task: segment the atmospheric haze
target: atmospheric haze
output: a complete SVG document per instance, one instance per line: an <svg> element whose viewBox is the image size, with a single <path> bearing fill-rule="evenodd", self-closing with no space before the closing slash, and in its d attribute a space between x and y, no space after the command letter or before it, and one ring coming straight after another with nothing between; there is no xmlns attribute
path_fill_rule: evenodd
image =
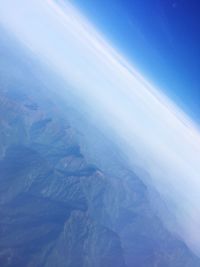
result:
<svg viewBox="0 0 200 267"><path fill-rule="evenodd" d="M30 53L43 62L47 67L52 69L73 88L73 93L79 97L97 122L98 127L103 129L119 145L122 152L129 160L133 167L137 166L149 174L149 180L143 179L148 184L155 188L168 207L176 223L176 232L196 254L200 256L200 237L199 233L200 225L200 134L197 126L174 104L158 90L151 85L117 52L113 49L84 17L68 2L48 0L0 0L0 23L5 29L13 34L29 49ZM67 94L67 89L61 94Z"/></svg>

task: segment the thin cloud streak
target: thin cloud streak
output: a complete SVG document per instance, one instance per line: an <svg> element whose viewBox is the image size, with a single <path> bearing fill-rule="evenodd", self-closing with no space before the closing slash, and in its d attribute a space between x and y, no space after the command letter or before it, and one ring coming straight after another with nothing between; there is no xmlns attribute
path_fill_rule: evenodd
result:
<svg viewBox="0 0 200 267"><path fill-rule="evenodd" d="M73 93L80 97L87 105L89 110L98 121L99 128L106 124L107 129L106 133L113 137L121 146L122 151L128 157L131 164L136 165L148 172L151 178L147 183L151 184L160 194L164 201L168 203L172 213L177 222L177 231L182 238L194 252L200 255L200 236L198 236L200 224L200 133L197 127L181 110L159 91L147 82L138 71L134 68L102 38L87 20L68 2L48 0L14 0L0 0L0 23L10 31L38 57L75 88ZM67 90L61 94L67 94Z"/></svg>

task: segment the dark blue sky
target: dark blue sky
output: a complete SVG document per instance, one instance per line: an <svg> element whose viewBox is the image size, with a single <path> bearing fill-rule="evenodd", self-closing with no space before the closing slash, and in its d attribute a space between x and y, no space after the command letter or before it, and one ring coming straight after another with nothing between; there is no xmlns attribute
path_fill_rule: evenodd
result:
<svg viewBox="0 0 200 267"><path fill-rule="evenodd" d="M111 42L114 46L124 54L146 77L165 92L200 123L200 0L100 0L74 0L75 5L79 7L83 12Z"/></svg>

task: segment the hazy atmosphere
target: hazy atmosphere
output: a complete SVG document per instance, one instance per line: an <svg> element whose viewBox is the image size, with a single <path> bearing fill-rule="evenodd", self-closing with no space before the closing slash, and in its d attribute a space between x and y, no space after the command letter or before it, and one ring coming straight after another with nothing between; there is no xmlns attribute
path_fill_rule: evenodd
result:
<svg viewBox="0 0 200 267"><path fill-rule="evenodd" d="M111 41L106 39L100 32L83 12L73 5L73 1L37 0L33 1L19 0L0 1L0 21L2 36L9 35L5 42L8 50L10 46L14 54L20 53L20 57L24 58L37 69L41 68L46 73L50 73L51 77L48 81L48 74L43 76L39 70L40 75L34 74L41 84L45 85L44 93L49 99L54 95L55 108L51 110L53 116L62 105L63 119L69 108L73 110L72 114L82 114L87 123L77 117L73 118L68 114L68 120L82 136L79 141L84 143L81 148L88 153L87 160L91 160L93 164L99 164L99 174L106 165L105 160L110 157L106 150L107 142L111 141L108 152L113 149L126 167L138 177L147 189L153 211L160 219L169 233L185 244L197 259L197 264L185 265L191 267L197 266L200 255L200 237L199 233L200 225L200 181L199 177L200 169L200 131L198 123L186 113L176 101L165 94L165 90L149 81L133 62L133 58L127 60ZM40 86L33 87L34 81L26 88L23 75L27 70L21 72L24 94L40 95ZM72 265L51 265L50 263L44 266L101 266L99 265ZM109 167L106 171L114 177L116 172ZM12 77L16 71L3 67ZM162 266L180 266L173 262ZM109 161L110 167L114 161L111 155ZM134 206L134 201L129 201L128 206ZM16 41L16 49L10 44ZM48 192L43 189L43 193L48 197ZM126 263L124 266L137 266ZM6 76L2 74L2 82ZM147 266L161 266L152 264ZM36 265L23 265L25 266L40 266ZM1 51L6 48L2 45ZM105 266L118 266L106 264ZM22 61L21 66L26 66ZM56 183L51 186L56 187ZM135 193L130 191L130 195Z"/></svg>

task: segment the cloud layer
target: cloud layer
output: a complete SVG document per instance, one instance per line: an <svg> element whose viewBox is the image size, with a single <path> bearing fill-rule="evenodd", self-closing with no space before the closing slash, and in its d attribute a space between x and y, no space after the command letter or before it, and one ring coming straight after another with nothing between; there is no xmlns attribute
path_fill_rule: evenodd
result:
<svg viewBox="0 0 200 267"><path fill-rule="evenodd" d="M87 105L88 109L98 121L101 128L103 124L105 129L109 129L105 132L111 135L121 146L122 151L128 157L131 164L136 165L150 174L150 181L145 181L155 187L169 207L177 223L177 231L192 250L200 256L200 237L199 233L200 223L200 134L198 129L189 118L158 90L152 86L118 53L102 38L92 26L69 2L65 3L60 1L46 0L0 0L0 22L7 30L11 32L30 49L32 53L65 79L67 83L72 85L73 91ZM68 90L61 92L66 94Z"/></svg>

